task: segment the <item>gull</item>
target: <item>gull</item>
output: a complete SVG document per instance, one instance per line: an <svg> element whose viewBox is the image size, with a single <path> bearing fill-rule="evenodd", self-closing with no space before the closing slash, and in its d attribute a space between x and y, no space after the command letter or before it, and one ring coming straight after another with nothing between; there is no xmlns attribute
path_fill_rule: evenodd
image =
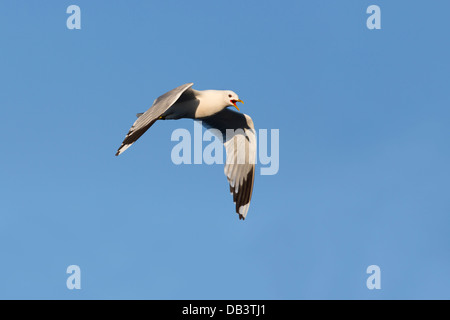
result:
<svg viewBox="0 0 450 320"><path fill-rule="evenodd" d="M239 219L246 219L252 195L255 171L256 149L256 135L252 119L248 115L234 111L227 107L234 107L240 111L236 103L239 102L243 103L235 92L228 90L196 90L192 88L193 83L186 83L158 97L146 112L137 114L138 119L133 124L118 150L116 156L120 155L135 142L158 120L173 120L185 118L200 120L207 129L217 129L210 131L223 141L226 151L226 162L224 171L230 185L230 189Z"/></svg>

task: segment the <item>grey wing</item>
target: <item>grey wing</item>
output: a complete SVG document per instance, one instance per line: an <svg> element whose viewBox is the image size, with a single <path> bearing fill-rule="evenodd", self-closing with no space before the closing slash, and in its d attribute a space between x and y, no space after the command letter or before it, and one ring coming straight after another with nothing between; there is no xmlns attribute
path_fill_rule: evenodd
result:
<svg viewBox="0 0 450 320"><path fill-rule="evenodd" d="M118 150L116 156L120 155L122 153L127 149L138 139L157 121L159 117L171 107L180 97L183 93L193 85L193 83L187 83L176 88L162 95L155 100L150 108L146 112L142 114L138 114L138 119L135 121Z"/></svg>
<svg viewBox="0 0 450 320"><path fill-rule="evenodd" d="M233 196L233 200L236 205L236 211L239 215L239 219L245 219L248 211L252 195L255 171L256 153L256 138L255 131L252 119L247 115L233 111L228 108L212 116L200 119L205 127L218 130L214 134L220 135L226 149L226 162L224 171L230 185L230 191Z"/></svg>

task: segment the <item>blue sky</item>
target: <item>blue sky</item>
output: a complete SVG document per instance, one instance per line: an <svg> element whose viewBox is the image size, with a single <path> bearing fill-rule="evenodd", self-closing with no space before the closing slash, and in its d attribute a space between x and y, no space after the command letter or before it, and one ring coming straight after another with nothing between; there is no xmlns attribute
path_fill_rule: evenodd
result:
<svg viewBox="0 0 450 320"><path fill-rule="evenodd" d="M450 126L448 14L450 3L446 1L206 1L41 1L0 1L0 134L3 138L0 173L0 298L41 299L449 299L450 274L450 203L448 194L450 177ZM157 96L188 81L197 89L228 89L236 91L246 104L240 110L250 115L258 129L280 129L280 170L276 176L257 176L247 221L238 220L221 165L174 165L169 156L175 143L169 140L175 128L194 129L191 120L159 122L121 157L113 157L136 113L145 111ZM73 3L81 7L82 30L66 29L66 8ZM73 264L81 266L81 290L66 289L66 267ZM374 3L381 7L381 30L366 29L366 8ZM381 268L381 290L366 289L366 268L373 263Z"/></svg>

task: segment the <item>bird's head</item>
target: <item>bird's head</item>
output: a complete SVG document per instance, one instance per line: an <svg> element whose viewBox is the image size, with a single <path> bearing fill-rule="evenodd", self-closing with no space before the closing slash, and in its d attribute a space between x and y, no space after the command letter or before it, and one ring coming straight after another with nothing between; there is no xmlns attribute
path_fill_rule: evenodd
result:
<svg viewBox="0 0 450 320"><path fill-rule="evenodd" d="M224 92L225 98L226 106L234 106L239 112L239 109L236 103L238 102L245 103L241 100L240 100L238 96L235 92L231 91L226 91Z"/></svg>

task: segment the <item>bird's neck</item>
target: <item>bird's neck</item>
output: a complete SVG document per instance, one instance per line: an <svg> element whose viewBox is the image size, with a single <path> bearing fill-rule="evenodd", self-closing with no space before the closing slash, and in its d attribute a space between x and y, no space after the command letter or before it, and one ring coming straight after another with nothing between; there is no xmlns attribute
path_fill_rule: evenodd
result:
<svg viewBox="0 0 450 320"><path fill-rule="evenodd" d="M219 90L206 90L202 91L197 91L196 94L200 102L196 115L199 116L204 117L212 115L223 110L227 105L225 105L223 97L223 92Z"/></svg>

